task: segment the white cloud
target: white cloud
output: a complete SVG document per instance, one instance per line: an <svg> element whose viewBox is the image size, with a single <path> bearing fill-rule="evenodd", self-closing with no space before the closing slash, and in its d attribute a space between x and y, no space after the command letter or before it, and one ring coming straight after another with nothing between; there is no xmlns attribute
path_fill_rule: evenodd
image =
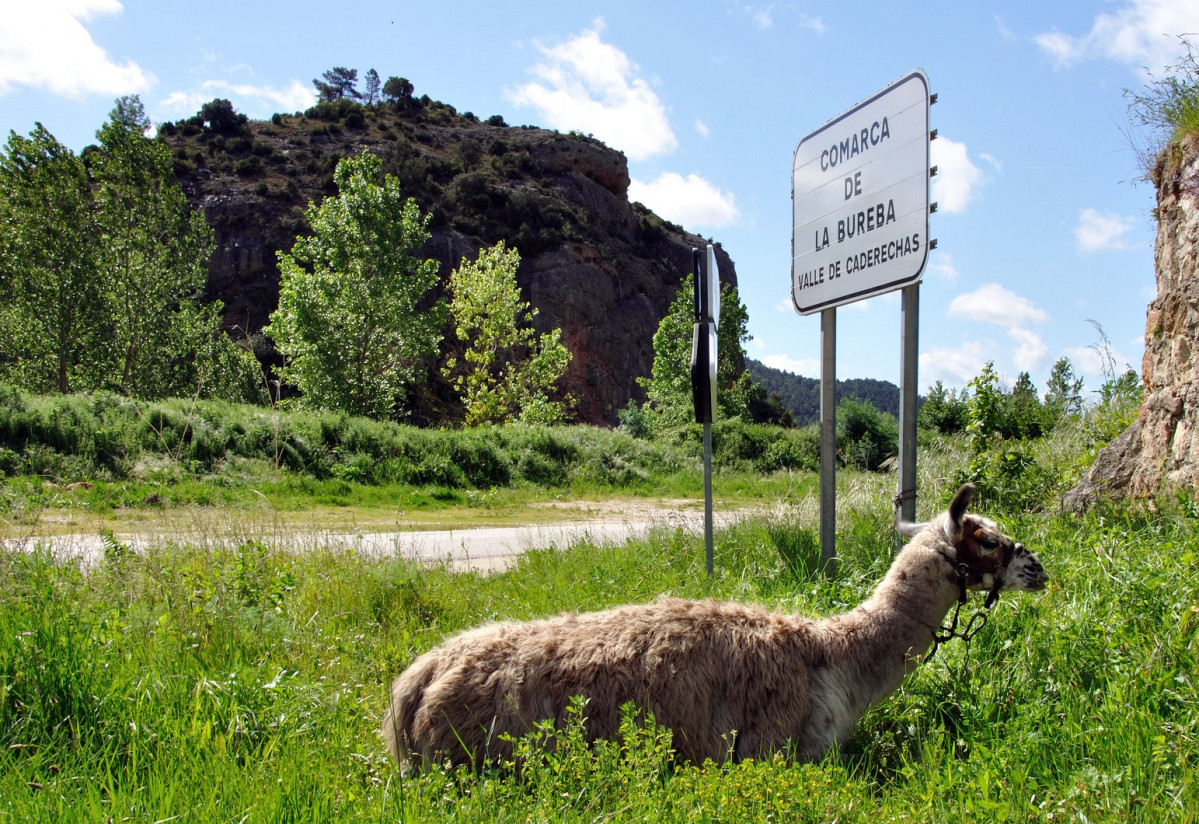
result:
<svg viewBox="0 0 1199 824"><path fill-rule="evenodd" d="M701 136L705 138L709 137L710 133L710 130L706 123L701 119L697 118L695 122L695 130Z"/></svg>
<svg viewBox="0 0 1199 824"><path fill-rule="evenodd" d="M732 194L716 187L700 176L691 174L685 177L668 171L649 184L633 179L629 187L629 201L639 201L659 215L684 226L722 227L736 223L740 216Z"/></svg>
<svg viewBox="0 0 1199 824"><path fill-rule="evenodd" d="M1047 365L1049 358L1049 349L1039 335L1026 329L1015 327L1007 330L1009 336L1016 342L1017 346L1011 355L1012 362L1017 370L1022 371L1033 372Z"/></svg>
<svg viewBox="0 0 1199 824"><path fill-rule="evenodd" d="M551 128L587 133L626 153L630 159L641 160L675 151L679 143L669 123L665 107L645 80L636 76L638 68L623 51L601 40L602 21L597 21L592 28L553 47L537 46L544 59L530 70L537 79L506 93L515 106L532 106Z"/></svg>
<svg viewBox="0 0 1199 824"><path fill-rule="evenodd" d="M788 355L779 354L762 357L761 361L765 366L799 375L804 375L810 377L819 377L820 371L820 361L816 359L795 359Z"/></svg>
<svg viewBox="0 0 1199 824"><path fill-rule="evenodd" d="M981 372L987 358L984 353L989 349L988 345L981 342L966 342L957 348L932 347L919 355L919 372L923 383L927 385L939 380L951 386L964 386Z"/></svg>
<svg viewBox="0 0 1199 824"><path fill-rule="evenodd" d="M789 296L778 301L775 305L776 311L783 314L795 314L795 308L792 298Z"/></svg>
<svg viewBox="0 0 1199 824"><path fill-rule="evenodd" d="M998 284L993 283L984 285L972 292L959 295L952 300L946 313L951 317L991 323L1009 329L1023 327L1030 323L1043 323L1049 320L1049 315L1030 301L1010 291Z"/></svg>
<svg viewBox="0 0 1199 824"><path fill-rule="evenodd" d="M955 262L949 253L940 251L933 251L930 256L926 270L928 274L944 282L953 283L957 281L958 273Z"/></svg>
<svg viewBox="0 0 1199 824"><path fill-rule="evenodd" d="M29 86L67 97L77 98L90 94L120 95L143 92L154 84L156 78L131 60L117 63L93 40L84 23L97 15L117 15L124 9L118 0L37 0L33 2L5 3L4 24L0 28L0 97L18 86Z"/></svg>
<svg viewBox="0 0 1199 824"><path fill-rule="evenodd" d="M236 110L252 117L264 117L277 112L284 113L307 109L315 103L315 91L311 85L294 79L286 88L279 89L269 86L257 86L250 84L236 84L221 80L204 81L196 91L175 91L159 102L159 109L178 115L196 114L202 104L219 97L229 99Z"/></svg>
<svg viewBox="0 0 1199 824"><path fill-rule="evenodd" d="M964 212L984 179L982 171L971 161L965 144L939 136L931 145L931 161L938 169L937 174L932 180L932 197L941 211L952 213Z"/></svg>
<svg viewBox="0 0 1199 824"><path fill-rule="evenodd" d="M1054 31L1037 35L1033 40L1061 66L1068 66L1086 59L1105 58L1126 64L1138 70L1146 66L1156 73L1177 61L1181 51L1178 36L1196 31L1199 14L1199 0L1129 0L1110 12L1102 12L1095 17L1089 32L1077 36Z"/></svg>
<svg viewBox="0 0 1199 824"><path fill-rule="evenodd" d="M1101 212L1093 208L1087 208L1080 213L1078 223L1074 230L1078 252L1087 253L1103 251L1123 250L1129 248L1128 234L1135 227L1135 218L1108 212Z"/></svg>

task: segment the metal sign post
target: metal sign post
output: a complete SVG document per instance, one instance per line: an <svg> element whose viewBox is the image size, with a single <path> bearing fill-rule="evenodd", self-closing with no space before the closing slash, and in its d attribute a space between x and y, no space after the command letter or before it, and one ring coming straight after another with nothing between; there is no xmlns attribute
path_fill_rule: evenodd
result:
<svg viewBox="0 0 1199 824"><path fill-rule="evenodd" d="M821 408L821 565L828 571L835 569L835 307L898 289L903 289L900 476L899 495L905 518L915 520L915 436L918 284L933 244L929 239L929 215L936 207L929 202L929 142L936 134L929 129L930 98L927 75L917 69L798 141L793 160L792 303L801 316L820 312L822 327Z"/></svg>
<svg viewBox="0 0 1199 824"><path fill-rule="evenodd" d="M836 308L829 308L821 311L821 381L820 404L821 425L820 446L820 525L819 532L821 555L820 563L821 571L830 576L836 575L835 527L836 422L835 417L835 374Z"/></svg>
<svg viewBox="0 0 1199 824"><path fill-rule="evenodd" d="M691 366L692 392L697 423L703 424L705 511L705 554L707 575L711 577L714 571L712 484L712 450L711 425L715 417L718 355L716 335L720 311L719 279L714 248L710 243L704 257L698 249L692 249L695 298L694 304L695 312Z"/></svg>
<svg viewBox="0 0 1199 824"><path fill-rule="evenodd" d="M897 497L900 517L907 522L916 522L916 443L918 338L919 282L904 288L901 293L901 324L902 328L899 424L899 480Z"/></svg>

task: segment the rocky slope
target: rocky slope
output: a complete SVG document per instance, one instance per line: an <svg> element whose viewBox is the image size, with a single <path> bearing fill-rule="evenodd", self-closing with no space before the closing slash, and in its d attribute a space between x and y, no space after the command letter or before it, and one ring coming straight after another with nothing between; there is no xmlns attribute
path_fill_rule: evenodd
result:
<svg viewBox="0 0 1199 824"><path fill-rule="evenodd" d="M431 237L421 253L441 262L443 280L465 258L502 239L522 253L518 283L539 314L536 324L542 330L559 326L573 357L563 388L576 398L579 421L611 425L629 398L644 398L635 380L650 373L653 358L652 337L691 264L691 247L706 243L628 200L629 175L625 156L590 138L527 127L509 127L497 116L484 121L424 97L402 105L321 104L305 112L256 123L224 111L222 116L197 117L164 126L159 132L176 156L176 173L193 206L202 210L215 231L217 247L210 264L209 297L225 301L227 327L252 339L260 355L270 358L269 345L257 334L278 302L277 250L289 250L297 234L307 231L303 213L308 202L336 192L331 176L339 158L367 150L381 155L385 167L430 216ZM436 418L436 407L447 399L446 387L433 380L416 414ZM718 246L722 280L737 283L733 263Z"/></svg>
<svg viewBox="0 0 1199 824"><path fill-rule="evenodd" d="M1192 136L1164 153L1156 169L1158 229L1155 244L1156 299L1148 307L1143 364L1144 397L1137 421L1100 452L1086 479L1066 497L1067 506L1076 510L1099 498L1148 497L1168 488L1195 491L1199 473L1199 273L1199 136Z"/></svg>

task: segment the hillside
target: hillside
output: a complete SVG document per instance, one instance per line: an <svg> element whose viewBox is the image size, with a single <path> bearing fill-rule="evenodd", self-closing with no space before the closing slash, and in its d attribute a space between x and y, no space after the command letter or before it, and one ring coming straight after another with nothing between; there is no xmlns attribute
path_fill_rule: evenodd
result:
<svg viewBox="0 0 1199 824"><path fill-rule="evenodd" d="M377 154L429 217L432 236L420 254L440 261L443 281L462 259L502 239L522 253L518 282L526 299L539 310L538 329L558 327L574 356L563 384L578 399L577 416L581 422L611 425L629 398L645 398L635 379L650 374L653 359L652 336L690 266L692 247L707 242L628 200L629 176L625 156L591 138L530 127L509 127L498 115L484 120L426 97L406 98L366 106L346 99L322 102L305 112L275 115L268 121L249 121L221 99L206 104L196 116L160 127L160 136L173 150L177 176L194 208L202 210L216 235L216 250L211 260L208 297L224 300L226 326L239 335L250 335L261 358L271 359L270 344L258 335L278 300L277 250L289 250L296 236L308 230L303 213L309 201L336 193L332 175L339 159L366 150ZM434 377L416 411L431 420L448 397L448 388ZM736 285L734 264L718 246L722 278Z"/></svg>
<svg viewBox="0 0 1199 824"><path fill-rule="evenodd" d="M802 426L818 422L820 414L820 381L769 367L754 359L746 359L746 370L754 381L770 393L776 394L783 406L791 412L797 425ZM898 417L899 409L899 388L893 383L872 379L837 380L835 396L837 402L846 397L869 403L879 410Z"/></svg>

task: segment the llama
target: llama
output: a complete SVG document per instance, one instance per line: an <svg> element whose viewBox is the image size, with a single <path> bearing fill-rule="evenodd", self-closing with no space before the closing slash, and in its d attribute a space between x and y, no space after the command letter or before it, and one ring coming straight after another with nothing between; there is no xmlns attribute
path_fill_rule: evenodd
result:
<svg viewBox="0 0 1199 824"><path fill-rule="evenodd" d="M630 701L673 731L676 756L695 763L766 756L790 744L799 760L818 760L833 742L846 740L864 711L893 692L932 646L949 608L966 600L966 590L990 590L990 602L1003 590L1042 590L1049 579L1037 557L999 531L994 522L966 512L975 488L967 483L957 491L945 513L927 524L896 524L910 538L873 594L852 612L817 620L735 603L662 598L653 603L535 621L497 623L468 631L423 654L394 681L382 732L391 755L402 764L444 760L478 767L484 760L510 758L512 739L529 731L535 722L549 718L561 726L572 696L585 696L585 731L590 739L616 737L623 705Z"/></svg>

